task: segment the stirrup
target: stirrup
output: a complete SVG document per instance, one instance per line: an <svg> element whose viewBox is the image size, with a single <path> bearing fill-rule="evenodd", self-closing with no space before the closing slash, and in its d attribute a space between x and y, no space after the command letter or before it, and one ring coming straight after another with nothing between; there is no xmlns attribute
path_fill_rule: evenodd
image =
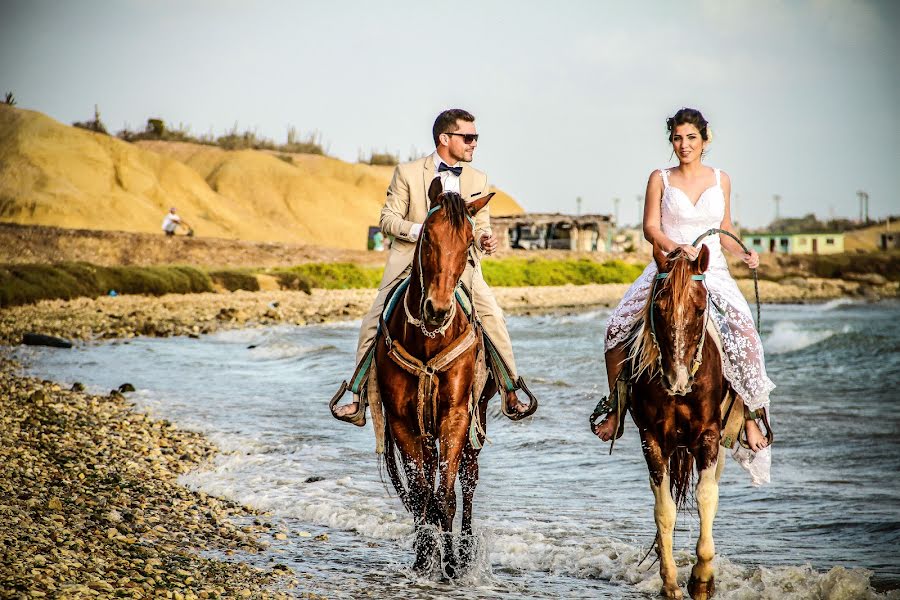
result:
<svg viewBox="0 0 900 600"><path fill-rule="evenodd" d="M537 399L530 391L526 385L521 375L516 382L516 389L520 389L525 392L529 399L529 405L525 412L510 412L507 406L505 394L501 401L501 410L502 414L513 421L517 421L533 415L537 409L539 404Z"/></svg>
<svg viewBox="0 0 900 600"><path fill-rule="evenodd" d="M751 420L761 420L762 424L765 429L765 436L767 443L767 447L771 447L774 439L774 434L767 417L767 410L763 407L750 412L745 405L744 410L744 421ZM751 451L751 449L747 440L746 427L746 423L743 423L738 435L738 441L741 446Z"/></svg>
<svg viewBox="0 0 900 600"><path fill-rule="evenodd" d="M345 379L342 383L339 389L330 401L329 408L332 416L337 419L361 427L365 426L366 422L365 412L367 404L363 398L363 394L360 394L357 411L352 414L340 416L334 412L335 406L350 387Z"/></svg>
<svg viewBox="0 0 900 600"><path fill-rule="evenodd" d="M627 399L627 384L623 379L619 378L616 383L615 389L611 391L609 397L604 396L600 399L589 417L589 425L593 433L597 425L596 419L611 412L615 411L618 419L618 424L616 433L610 441L610 449L609 454L611 455L616 440L622 437L624 430L624 419L622 418L625 412L625 399ZM608 419L604 418L599 424L601 425Z"/></svg>

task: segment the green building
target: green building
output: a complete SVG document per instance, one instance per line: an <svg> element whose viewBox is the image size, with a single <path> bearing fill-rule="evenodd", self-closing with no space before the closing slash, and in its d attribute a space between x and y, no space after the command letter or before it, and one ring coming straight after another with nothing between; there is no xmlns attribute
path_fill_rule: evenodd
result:
<svg viewBox="0 0 900 600"><path fill-rule="evenodd" d="M831 254L844 252L844 233L744 233L743 242L748 248L752 248L761 254L766 253L799 254Z"/></svg>

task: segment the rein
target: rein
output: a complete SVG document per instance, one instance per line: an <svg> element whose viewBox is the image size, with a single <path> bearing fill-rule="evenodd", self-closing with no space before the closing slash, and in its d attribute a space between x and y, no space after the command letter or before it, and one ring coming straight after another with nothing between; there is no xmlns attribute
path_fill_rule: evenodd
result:
<svg viewBox="0 0 900 600"><path fill-rule="evenodd" d="M428 211L419 235L420 240L416 250L416 260L418 265L420 293L419 315L423 318L416 318L412 313L408 305L408 298L409 288L404 292L403 301L407 322L416 327L427 337L433 339L439 335L443 336L455 317L456 311L456 302L452 300L450 309L442 324L435 330L429 331L426 326L424 318L424 311L426 296L426 290L422 265L422 247L425 241L425 233L428 220L443 205L436 205ZM474 230L475 222L467 213L466 217ZM458 287L461 282L456 282Z"/></svg>
<svg viewBox="0 0 900 600"><path fill-rule="evenodd" d="M656 334L653 308L657 294L656 289L658 282L663 279L667 278L669 272L661 272L656 275L651 293L651 302L649 316L651 331L651 336L657 351L657 360L660 371L662 371L662 353L660 349ZM707 291L707 305L704 311L704 324L699 343L692 362L691 371L691 376L694 376L702 364L702 353L708 327L710 297ZM695 274L690 278L695 281L705 281L705 274Z"/></svg>
<svg viewBox="0 0 900 600"><path fill-rule="evenodd" d="M668 276L669 272L659 272L656 276L651 290L649 316L652 340L657 350L657 360L660 370L662 370L662 356L656 334L653 308L657 294L656 290L658 281L664 279ZM706 336L709 318L709 308L710 302L718 307L707 290L707 306L704 312L704 324L700 339L691 368L691 376L695 375L702 364L702 351ZM745 253L749 253L748 248L739 238L730 232L719 228L711 228L696 238L692 245L697 247L704 238L717 233L727 235L739 244ZM756 327L759 333L761 321L757 269L752 267L757 312ZM692 281L705 281L705 274L692 275Z"/></svg>
<svg viewBox="0 0 900 600"><path fill-rule="evenodd" d="M719 228L711 228L696 238L692 245L697 247L704 238L717 233L724 234L731 238L739 244L746 254L750 252L745 244L736 236L730 232ZM761 325L760 305L758 283L758 276L756 267L751 269L753 277L757 312L756 327L759 333Z"/></svg>
<svg viewBox="0 0 900 600"><path fill-rule="evenodd" d="M417 402L417 414L420 436L427 436L437 428L437 416L438 374L445 371L461 356L479 341L480 336L476 334L475 327L472 323L468 324L464 332L454 339L432 359L426 362L412 355L399 341L392 338L382 316L382 328L388 348L388 355L398 366L411 375L418 377ZM426 290L422 265L422 247L425 242L425 231L429 217L442 207L438 205L430 209L423 224L416 252L416 259L418 266L421 297L419 308L421 319L414 316L408 305L409 286L403 293L403 302L407 322L418 328L427 338L434 339L439 335L444 336L455 317L458 302L455 288L452 297L451 308L440 327L432 331L427 329L424 319L424 310L426 295ZM467 218L474 229L474 220L466 213ZM473 410L472 401L470 397L470 414ZM461 286L461 280L456 287Z"/></svg>

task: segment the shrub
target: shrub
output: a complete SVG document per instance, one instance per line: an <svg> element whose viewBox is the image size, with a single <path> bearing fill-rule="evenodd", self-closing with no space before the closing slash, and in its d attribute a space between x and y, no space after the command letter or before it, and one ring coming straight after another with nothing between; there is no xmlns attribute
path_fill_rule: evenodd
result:
<svg viewBox="0 0 900 600"><path fill-rule="evenodd" d="M259 291L260 287L257 279L254 273L247 269L235 269L231 270L220 270L208 272L212 281L230 291L242 290L253 291Z"/></svg>
<svg viewBox="0 0 900 600"><path fill-rule="evenodd" d="M489 285L503 287L534 286L552 286L570 284L580 285L595 283L631 283L642 273L643 267L616 260L599 263L588 259L570 260L555 260L509 258L501 260L490 260L482 262L482 270L486 281Z"/></svg>
<svg viewBox="0 0 900 600"><path fill-rule="evenodd" d="M350 263L311 263L283 269L274 270L272 274L277 278L282 286L291 289L318 288L335 289L373 288L377 287L382 277L383 269L379 267L363 267Z"/></svg>
<svg viewBox="0 0 900 600"><path fill-rule="evenodd" d="M371 165L382 166L395 166L399 164L399 156L391 154L387 152L381 153L372 152L369 159L366 162Z"/></svg>
<svg viewBox="0 0 900 600"><path fill-rule="evenodd" d="M105 295L112 289L120 293L158 295L169 293L192 293L213 291L211 280L207 274L193 267L184 266L122 267L102 267L84 263L60 263L51 265L37 264L11 265L0 265L0 307L32 303L46 299L70 299L83 296L94 297Z"/></svg>
<svg viewBox="0 0 900 600"><path fill-rule="evenodd" d="M106 135L109 135L107 130L100 118L99 108L95 104L95 112L93 120L82 122L74 122L72 126L88 130Z"/></svg>

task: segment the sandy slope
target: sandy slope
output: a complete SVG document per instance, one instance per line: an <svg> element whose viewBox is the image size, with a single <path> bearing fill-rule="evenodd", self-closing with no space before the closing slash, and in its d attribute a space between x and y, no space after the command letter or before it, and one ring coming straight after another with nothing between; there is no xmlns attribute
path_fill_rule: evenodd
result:
<svg viewBox="0 0 900 600"><path fill-rule="evenodd" d="M376 225L392 169L344 162L324 156L292 155L289 163L274 153L253 150L233 151L193 144L168 142L126 143L118 139L64 125L38 112L0 105L0 220L13 223L89 229L158 233L164 212L173 204L194 228L197 236L321 245L335 248L364 249L369 225ZM493 203L494 215L521 211L521 207L503 193Z"/></svg>

